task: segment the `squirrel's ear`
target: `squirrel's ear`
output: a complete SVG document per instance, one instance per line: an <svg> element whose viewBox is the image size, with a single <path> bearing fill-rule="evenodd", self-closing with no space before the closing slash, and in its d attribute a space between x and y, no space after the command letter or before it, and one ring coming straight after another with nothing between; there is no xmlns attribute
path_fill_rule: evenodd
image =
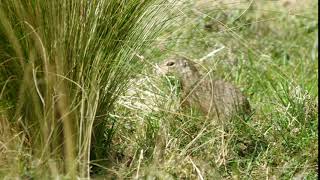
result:
<svg viewBox="0 0 320 180"><path fill-rule="evenodd" d="M187 61L183 62L183 67L187 67L187 62L185 62Z"/></svg>

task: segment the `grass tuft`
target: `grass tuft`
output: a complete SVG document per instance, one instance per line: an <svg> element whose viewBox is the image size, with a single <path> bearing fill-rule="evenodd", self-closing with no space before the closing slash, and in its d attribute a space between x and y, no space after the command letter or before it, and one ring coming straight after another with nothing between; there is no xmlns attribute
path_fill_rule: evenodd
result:
<svg viewBox="0 0 320 180"><path fill-rule="evenodd" d="M11 150L31 156L27 158L18 156L15 162L24 168L9 168L6 177L53 177L61 175L73 179L77 177L89 177L92 172L90 162L105 159L104 154L107 144L105 137L106 122L113 121L108 116L113 110L114 103L127 86L130 77L139 72L144 63L136 57L158 32L165 21L165 17L161 15L167 6L160 1L62 1L19 1L6 0L0 2L0 56L1 64L0 68L1 88L1 120L17 133L16 137L22 146Z"/></svg>

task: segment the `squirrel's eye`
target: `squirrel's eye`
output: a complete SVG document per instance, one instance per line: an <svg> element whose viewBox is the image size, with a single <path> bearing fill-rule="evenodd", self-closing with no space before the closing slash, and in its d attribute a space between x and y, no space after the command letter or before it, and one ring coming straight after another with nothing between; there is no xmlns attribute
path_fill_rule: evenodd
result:
<svg viewBox="0 0 320 180"><path fill-rule="evenodd" d="M172 62L169 62L165 65L169 66L173 66L175 63L171 61Z"/></svg>

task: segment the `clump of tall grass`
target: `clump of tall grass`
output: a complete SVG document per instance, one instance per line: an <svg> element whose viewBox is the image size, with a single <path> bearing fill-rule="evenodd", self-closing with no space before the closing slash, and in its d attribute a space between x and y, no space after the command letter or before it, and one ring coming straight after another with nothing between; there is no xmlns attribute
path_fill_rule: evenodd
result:
<svg viewBox="0 0 320 180"><path fill-rule="evenodd" d="M127 0L121 1L113 0L91 1L62 0L50 1L34 0L30 1L24 0L18 2L13 0L0 1L0 35L1 123L8 125L6 136L9 132L14 134L14 138L18 138L21 146L5 151L6 143L1 148L1 153L12 152L28 158L19 158L11 165L6 166L13 171L8 171L4 174L10 176L41 176L46 174L48 178L60 174L73 178L90 176L90 161L95 160L98 165L99 158L103 160L105 123L108 119L108 114L113 111L113 105L119 95L126 87L131 76L141 69L143 64L136 56L149 43L148 39L154 37L162 26L165 19L161 14L165 8L163 2L155 0ZM22 165L21 168L12 168L18 164ZM11 161L8 159L1 159L1 161Z"/></svg>

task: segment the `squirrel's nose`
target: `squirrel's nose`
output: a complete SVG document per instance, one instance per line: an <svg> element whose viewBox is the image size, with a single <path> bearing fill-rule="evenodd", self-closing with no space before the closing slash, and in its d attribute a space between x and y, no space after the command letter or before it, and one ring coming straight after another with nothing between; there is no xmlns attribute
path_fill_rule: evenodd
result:
<svg viewBox="0 0 320 180"><path fill-rule="evenodd" d="M162 75L160 74L163 73L159 65L157 63L154 67L153 73L154 73L158 75Z"/></svg>
<svg viewBox="0 0 320 180"><path fill-rule="evenodd" d="M154 69L154 73L157 75L160 75L161 76L166 74L165 70L162 68L157 64L156 64Z"/></svg>

